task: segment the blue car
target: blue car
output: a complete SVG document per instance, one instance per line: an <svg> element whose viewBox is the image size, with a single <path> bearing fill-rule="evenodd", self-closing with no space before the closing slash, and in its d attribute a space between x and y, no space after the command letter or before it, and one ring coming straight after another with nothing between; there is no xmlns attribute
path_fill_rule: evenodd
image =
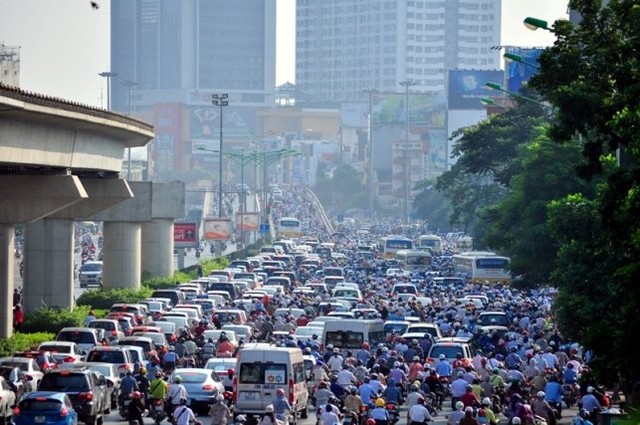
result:
<svg viewBox="0 0 640 425"><path fill-rule="evenodd" d="M35 424L58 425L76 425L78 420L78 415L74 409L71 401L65 393L44 391L28 392L23 397L13 412L13 423L16 425L31 425Z"/></svg>

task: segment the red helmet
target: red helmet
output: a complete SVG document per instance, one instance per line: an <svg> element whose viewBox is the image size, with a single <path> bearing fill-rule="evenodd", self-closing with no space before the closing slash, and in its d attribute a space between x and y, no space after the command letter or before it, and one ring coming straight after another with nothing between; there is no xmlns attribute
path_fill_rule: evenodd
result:
<svg viewBox="0 0 640 425"><path fill-rule="evenodd" d="M362 344L362 348L365 349L369 349L369 347L370 347L368 342L363 342Z"/></svg>
<svg viewBox="0 0 640 425"><path fill-rule="evenodd" d="M368 420L367 418L366 425L375 425L376 423L376 422L373 418L369 418Z"/></svg>
<svg viewBox="0 0 640 425"><path fill-rule="evenodd" d="M134 391L132 394L132 398L135 399L140 399L141 397L141 393L138 391Z"/></svg>
<svg viewBox="0 0 640 425"><path fill-rule="evenodd" d="M229 368L227 372L229 374L227 375L231 375L235 374L235 370L233 368Z"/></svg>

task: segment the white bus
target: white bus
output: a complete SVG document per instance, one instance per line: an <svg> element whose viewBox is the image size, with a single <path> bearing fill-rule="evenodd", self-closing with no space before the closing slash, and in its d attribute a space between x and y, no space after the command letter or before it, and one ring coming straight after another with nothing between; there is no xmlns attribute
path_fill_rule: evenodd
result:
<svg viewBox="0 0 640 425"><path fill-rule="evenodd" d="M395 253L395 258L398 262L399 267L404 271L412 272L416 271L419 272L423 272L431 270L432 255L429 251L409 250L400 250Z"/></svg>
<svg viewBox="0 0 640 425"><path fill-rule="evenodd" d="M461 253L471 251L473 248L473 238L472 238L468 236L463 236L458 238L455 242L455 250L457 253Z"/></svg>
<svg viewBox="0 0 640 425"><path fill-rule="evenodd" d="M442 238L436 235L426 234L427 235L422 235L417 238L416 247L417 250L425 251L426 250L430 251L434 255L442 255L442 244L443 246Z"/></svg>
<svg viewBox="0 0 640 425"><path fill-rule="evenodd" d="M496 255L496 253L483 251L470 251L457 254L452 256L452 262L454 275L471 282L486 283L498 283L507 284L511 282L512 278L509 269L510 258Z"/></svg>
<svg viewBox="0 0 640 425"><path fill-rule="evenodd" d="M396 252L400 250L410 250L414 249L414 244L412 240L401 236L388 236L381 239L380 247L382 252L385 259L391 259L395 258Z"/></svg>
<svg viewBox="0 0 640 425"><path fill-rule="evenodd" d="M300 220L294 217L281 217L277 222L276 229L277 235L279 239L296 239L302 237L302 228Z"/></svg>

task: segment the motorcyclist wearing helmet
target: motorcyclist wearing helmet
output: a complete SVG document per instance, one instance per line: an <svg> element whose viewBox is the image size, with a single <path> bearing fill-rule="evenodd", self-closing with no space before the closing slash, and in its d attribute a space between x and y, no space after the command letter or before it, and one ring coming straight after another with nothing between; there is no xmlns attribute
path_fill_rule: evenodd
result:
<svg viewBox="0 0 640 425"><path fill-rule="evenodd" d="M425 401L424 397L421 396L417 398L416 403L410 408L408 413L409 421L409 425L425 425L428 421L432 421L433 419L427 407L424 405Z"/></svg>
<svg viewBox="0 0 640 425"><path fill-rule="evenodd" d="M492 409L492 403L490 398L488 397L484 397L481 402L483 408L485 412L485 416L487 420L487 424L490 425L497 425L498 421Z"/></svg>
<svg viewBox="0 0 640 425"><path fill-rule="evenodd" d="M214 357L216 349L213 338L208 338L207 342L203 345L202 350L202 358L203 366L207 361L207 360Z"/></svg>
<svg viewBox="0 0 640 425"><path fill-rule="evenodd" d="M179 401L172 415L173 419L173 423L176 425L188 425L195 422L196 418L194 413L187 405L188 401L186 397L182 397Z"/></svg>
<svg viewBox="0 0 640 425"><path fill-rule="evenodd" d="M131 371L127 371L125 377L121 379L120 388L120 399L119 401L121 405L125 397L127 397L134 392L138 390L138 384L136 380L133 376Z"/></svg>
<svg viewBox="0 0 640 425"><path fill-rule="evenodd" d="M353 413L357 417L364 403L360 396L358 394L358 388L352 385L349 389L349 394L345 398L343 402L344 408L348 411Z"/></svg>
<svg viewBox="0 0 640 425"><path fill-rule="evenodd" d="M234 345L229 341L228 337L224 331L222 331L217 344L216 353L216 357L231 357L235 350Z"/></svg>
<svg viewBox="0 0 640 425"><path fill-rule="evenodd" d="M186 389L182 383L182 378L179 376L175 376L172 384L170 384L166 396L169 403L168 403L173 412L180 405L183 398L186 399L188 398L188 394Z"/></svg>
<svg viewBox="0 0 640 425"><path fill-rule="evenodd" d="M375 407L371 410L370 417L376 421L376 425L390 425L390 420L389 414L385 408L385 400L381 398L375 399Z"/></svg>
<svg viewBox="0 0 640 425"><path fill-rule="evenodd" d="M357 383L357 379L351 370L348 364L344 364L342 369L337 375L337 379L338 383L345 388L349 386Z"/></svg>
<svg viewBox="0 0 640 425"><path fill-rule="evenodd" d="M143 400L148 407L149 405L149 394L150 382L147 376L147 372L146 368L142 367L139 372L139 374L134 377L137 381L138 389L141 392Z"/></svg>
<svg viewBox="0 0 640 425"><path fill-rule="evenodd" d="M404 400L403 399L402 392L398 386L396 385L396 381L391 377L388 382L388 386L383 392L381 396L387 403L394 403L398 405L398 406L402 404Z"/></svg>
<svg viewBox="0 0 640 425"><path fill-rule="evenodd" d="M142 399L142 394L138 391L134 391L131 397L131 401L128 406L127 410L128 416L129 421L138 421L139 425L144 425L143 416L145 409Z"/></svg>
<svg viewBox="0 0 640 425"><path fill-rule="evenodd" d="M548 425L556 425L556 412L545 399L546 396L543 390L536 393L536 397L530 402L531 409L534 415L544 418Z"/></svg>
<svg viewBox="0 0 640 425"><path fill-rule="evenodd" d="M276 392L276 397L272 404L273 404L275 416L277 419L285 423L288 423L288 415L293 409L286 397L285 389L279 387Z"/></svg>
<svg viewBox="0 0 640 425"><path fill-rule="evenodd" d="M216 395L214 403L209 410L209 414L212 418L211 425L225 425L228 423L228 419L232 417L232 413L228 407L224 402L224 396L221 394Z"/></svg>
<svg viewBox="0 0 640 425"><path fill-rule="evenodd" d="M367 365L371 357L370 348L369 343L365 341L364 343L363 341L361 348L357 351L356 356L357 360L361 360L363 364Z"/></svg>

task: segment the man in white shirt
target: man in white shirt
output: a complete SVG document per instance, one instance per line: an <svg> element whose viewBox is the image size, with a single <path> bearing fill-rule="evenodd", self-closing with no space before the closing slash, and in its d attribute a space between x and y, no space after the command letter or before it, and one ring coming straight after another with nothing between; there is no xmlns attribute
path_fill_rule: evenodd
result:
<svg viewBox="0 0 640 425"><path fill-rule="evenodd" d="M410 408L409 413L409 425L424 425L428 421L434 420L433 419L428 409L424 405L424 401L425 401L423 397L418 397L417 403Z"/></svg>
<svg viewBox="0 0 640 425"><path fill-rule="evenodd" d="M349 366L345 364L342 370L337 374L337 378L338 384L344 387L357 383L357 380L354 374L349 370Z"/></svg>
<svg viewBox="0 0 640 425"><path fill-rule="evenodd" d="M331 371L338 372L342 369L342 364L343 366L344 359L340 354L340 350L338 347L334 347L332 353L334 354L327 360L327 364Z"/></svg>
<svg viewBox="0 0 640 425"><path fill-rule="evenodd" d="M191 409L187 405L187 398L182 398L179 403L179 406L175 409L173 413L173 417L175 425L189 425L191 421L196 421L195 415Z"/></svg>
<svg viewBox="0 0 640 425"><path fill-rule="evenodd" d="M171 405L174 410L180 405L182 400L186 400L188 396L186 389L182 383L182 379L179 375L174 379L174 383L170 385L167 394L167 398Z"/></svg>

